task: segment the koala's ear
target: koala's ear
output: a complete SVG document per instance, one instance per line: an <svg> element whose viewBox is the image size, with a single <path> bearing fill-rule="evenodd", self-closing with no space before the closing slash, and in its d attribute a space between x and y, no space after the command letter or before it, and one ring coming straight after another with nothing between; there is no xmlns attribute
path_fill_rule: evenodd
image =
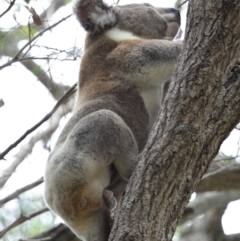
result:
<svg viewBox="0 0 240 241"><path fill-rule="evenodd" d="M106 4L101 0L76 0L76 2L74 6L74 11L79 21L86 31L93 32L98 32L113 27L117 20L117 19L112 7L111 7Z"/></svg>

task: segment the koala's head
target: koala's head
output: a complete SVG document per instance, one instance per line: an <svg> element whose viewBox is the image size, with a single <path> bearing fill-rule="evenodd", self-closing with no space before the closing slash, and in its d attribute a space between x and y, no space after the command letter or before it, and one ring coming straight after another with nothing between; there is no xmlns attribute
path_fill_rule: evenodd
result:
<svg viewBox="0 0 240 241"><path fill-rule="evenodd" d="M140 38L149 39L173 39L177 33L180 25L180 16L179 11L173 8L158 8L146 3L142 4L132 4L120 6L109 6L101 0L80 0L75 2L74 11L78 19L87 32L94 34L97 33L101 33L114 28L129 32L135 36Z"/></svg>

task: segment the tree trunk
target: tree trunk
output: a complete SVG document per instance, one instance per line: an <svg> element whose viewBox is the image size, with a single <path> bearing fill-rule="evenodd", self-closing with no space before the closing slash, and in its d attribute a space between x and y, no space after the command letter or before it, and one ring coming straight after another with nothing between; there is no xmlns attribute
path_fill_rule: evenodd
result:
<svg viewBox="0 0 240 241"><path fill-rule="evenodd" d="M225 82L227 74L234 63L240 56L240 23L239 19L240 13L239 0L190 0L185 42L180 60L172 80L164 105L145 149L140 157L140 162L130 181L120 205L116 213L113 227L109 241L140 241L171 240L182 213L198 183L217 153L222 142L240 120L240 80Z"/></svg>

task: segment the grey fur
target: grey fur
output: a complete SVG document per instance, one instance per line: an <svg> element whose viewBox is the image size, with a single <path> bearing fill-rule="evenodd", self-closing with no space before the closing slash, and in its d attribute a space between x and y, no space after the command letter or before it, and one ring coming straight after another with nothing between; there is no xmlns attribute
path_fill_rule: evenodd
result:
<svg viewBox="0 0 240 241"><path fill-rule="evenodd" d="M137 164L139 154L143 149L159 109L161 98L160 86L170 78L181 49L182 41L170 41L177 33L180 23L179 13L173 9L155 8L148 4L132 4L124 6L109 7L100 0L78 0L75 5L75 12L79 21L88 32L85 44L85 52L81 62L79 81L79 91L73 115L62 132L48 160L45 175L45 200L50 209L62 218L75 234L84 241L107 241L111 224L110 209L115 207L116 202L120 199L125 187Z"/></svg>

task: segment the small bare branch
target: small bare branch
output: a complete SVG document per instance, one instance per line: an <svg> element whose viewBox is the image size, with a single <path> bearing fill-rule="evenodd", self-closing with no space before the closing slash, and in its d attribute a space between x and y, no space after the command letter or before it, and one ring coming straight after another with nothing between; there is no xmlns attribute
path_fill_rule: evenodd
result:
<svg viewBox="0 0 240 241"><path fill-rule="evenodd" d="M0 65L0 70L11 65L12 64L19 61L21 59L20 56L27 47L33 43L33 41L34 41L41 36L47 31L55 27L73 15L71 14L66 17L62 19L54 24L45 29L38 34L27 42L18 52L10 61L6 63L1 66Z"/></svg>
<svg viewBox="0 0 240 241"><path fill-rule="evenodd" d="M53 239L50 237L45 237L47 238L35 239L21 239L18 241L49 241Z"/></svg>
<svg viewBox="0 0 240 241"><path fill-rule="evenodd" d="M239 155L235 155L237 156L231 156L233 157L229 156L231 157L221 158L214 160L214 162L219 162L228 161L232 161L234 159L239 158Z"/></svg>
<svg viewBox="0 0 240 241"><path fill-rule="evenodd" d="M30 60L21 62L20 63L33 74L36 76L36 77L45 88L51 93L54 98L54 99L58 100L69 87L70 86L65 86L60 83L57 83L53 81L51 77L47 74L48 71L43 69L41 65L39 65L33 60ZM37 70L39 71L34 71Z"/></svg>
<svg viewBox="0 0 240 241"><path fill-rule="evenodd" d="M240 165L235 163L236 164L232 164L225 166L227 167L221 167L215 171L209 173L205 175L196 188L196 192L200 193L208 191L217 191L236 190L240 190L240 184L239 186L240 176Z"/></svg>
<svg viewBox="0 0 240 241"><path fill-rule="evenodd" d="M188 2L188 0L185 0L185 1L178 5L177 7L178 9L182 7L184 4Z"/></svg>
<svg viewBox="0 0 240 241"><path fill-rule="evenodd" d="M35 239L21 239L18 241L49 241L53 239L50 237L45 237L47 238Z"/></svg>
<svg viewBox="0 0 240 241"><path fill-rule="evenodd" d="M35 44L33 47L41 49L43 48L49 51L51 51L51 54L49 54L45 57L48 57L54 55L58 55L62 53L66 54L69 58L69 56L72 57L70 60L76 60L77 58L81 58L82 53L82 49L81 48L79 49L75 47L74 48L64 49L59 49L46 46L40 46ZM60 60L62 59L58 59L56 60Z"/></svg>
<svg viewBox="0 0 240 241"><path fill-rule="evenodd" d="M117 1L113 3L114 5L118 5L120 1L121 0L115 0Z"/></svg>
<svg viewBox="0 0 240 241"><path fill-rule="evenodd" d="M75 93L77 84L74 84L60 99L49 113L40 121L31 128L24 133L19 139L12 144L4 151L0 154L0 160L3 160L6 155L21 142L31 133L48 120L56 111L70 96L72 96L73 93Z"/></svg>
<svg viewBox="0 0 240 241"><path fill-rule="evenodd" d="M238 190L233 190L235 191L230 191L210 192L206 192L202 194L198 194L196 199L187 205L187 209L191 210L191 212L184 212L182 218L179 223L181 225L186 222L195 218L205 213L209 210L213 208L218 208L222 206L227 205L229 202L238 200L240 197L240 191Z"/></svg>
<svg viewBox="0 0 240 241"><path fill-rule="evenodd" d="M33 57L27 57L19 60L18 62L22 62L32 60L56 60L56 58L54 57L47 56L45 57L35 57L31 56ZM70 58L58 59L57 60L61 61L74 61L78 58L75 56L72 57L74 58Z"/></svg>
<svg viewBox="0 0 240 241"><path fill-rule="evenodd" d="M12 200L13 199L18 198L21 193L22 195L22 193L31 189L41 184L42 182L43 184L43 177L40 178L40 179L22 188L17 190L8 196L0 200L0 206Z"/></svg>
<svg viewBox="0 0 240 241"><path fill-rule="evenodd" d="M235 163L231 163L225 166L221 167L218 169L212 172L207 173L203 176L202 180L206 179L212 176L216 176L214 175L218 174L223 171L229 168L234 169L234 168L239 166L240 165Z"/></svg>
<svg viewBox="0 0 240 241"><path fill-rule="evenodd" d="M4 16L9 10L10 12L10 10L13 6L15 4L16 0L12 0L14 1L11 1L7 9L1 14L0 13L0 18Z"/></svg>
<svg viewBox="0 0 240 241"><path fill-rule="evenodd" d="M2 230L0 233L0 238L1 238L10 230L27 221L48 211L50 210L48 208L44 208L28 216L21 216L15 221L10 225Z"/></svg>
<svg viewBox="0 0 240 241"><path fill-rule="evenodd" d="M0 188L3 187L8 180L15 171L17 167L21 164L30 153L32 153L32 150L36 143L41 140L45 143L50 139L52 135L59 126L59 123L62 117L69 113L72 109L73 104L73 100L71 99L64 104L61 109L58 109L51 118L49 125L45 130L39 132L32 136L28 142L21 146L20 150L19 151L15 156L14 162L13 160L11 164L11 165L4 170L1 172L5 174L0 178Z"/></svg>

